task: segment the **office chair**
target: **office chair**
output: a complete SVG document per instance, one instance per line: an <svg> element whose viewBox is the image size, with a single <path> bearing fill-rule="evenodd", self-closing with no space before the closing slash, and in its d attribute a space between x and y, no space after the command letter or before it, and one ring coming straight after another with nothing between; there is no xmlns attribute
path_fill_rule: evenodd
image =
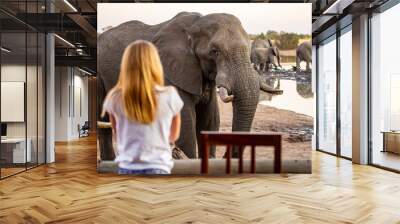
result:
<svg viewBox="0 0 400 224"><path fill-rule="evenodd" d="M89 121L85 121L85 122L80 128L80 125L78 125L79 134L79 138L82 137L86 137L90 134L89 133L90 128Z"/></svg>

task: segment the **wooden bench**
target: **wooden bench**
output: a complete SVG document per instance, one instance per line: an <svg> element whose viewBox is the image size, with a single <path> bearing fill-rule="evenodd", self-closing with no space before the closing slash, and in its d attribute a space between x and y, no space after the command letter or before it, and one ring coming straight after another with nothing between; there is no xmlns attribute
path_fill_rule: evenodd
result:
<svg viewBox="0 0 400 224"><path fill-rule="evenodd" d="M226 159L226 173L229 174L231 173L231 164L232 146L238 146L239 150L238 169L238 173L243 173L243 153L245 146L251 146L251 167L250 172L255 174L256 170L256 157L255 153L256 149L256 146L274 146L274 173L281 173L282 168L282 134L278 133L260 133L238 132L226 133L222 132L206 131L202 131L201 134L202 147L203 155L201 159L201 174L208 174L209 170L209 149L211 145L225 145L227 150L225 155Z"/></svg>

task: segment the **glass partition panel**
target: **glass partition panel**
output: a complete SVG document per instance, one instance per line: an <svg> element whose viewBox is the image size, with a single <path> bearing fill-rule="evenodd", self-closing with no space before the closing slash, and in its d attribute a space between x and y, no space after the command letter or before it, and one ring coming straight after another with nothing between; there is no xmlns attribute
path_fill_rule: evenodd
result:
<svg viewBox="0 0 400 224"><path fill-rule="evenodd" d="M1 53L1 108L0 106L1 113L2 135L1 144L2 178L26 170L26 162L31 162L31 149L27 147L26 134L26 113L25 109L26 87L27 63L26 32L16 32L14 33L1 33L1 44L2 48Z"/></svg>
<svg viewBox="0 0 400 224"><path fill-rule="evenodd" d="M38 36L36 32L27 32L27 67L26 94L26 98L27 128L27 147L28 151L31 151L30 156L30 160L27 164L28 168L36 166L38 162L38 143L37 139L38 125L38 112L37 114L38 106L38 85L38 47L37 49L38 41Z"/></svg>
<svg viewBox="0 0 400 224"><path fill-rule="evenodd" d="M340 37L340 101L340 119L341 135L340 139L341 145L340 149L341 151L341 155L350 158L352 157L352 37L351 26L344 30Z"/></svg>
<svg viewBox="0 0 400 224"><path fill-rule="evenodd" d="M38 72L37 81L38 99L37 97L38 103L37 107L38 123L38 134L37 138L38 138L37 142L38 148L38 164L42 164L45 163L46 154L45 147L45 91L46 86L45 83L45 69L46 61L45 63L46 57L45 46L46 42L45 35L39 32L38 37Z"/></svg>
<svg viewBox="0 0 400 224"><path fill-rule="evenodd" d="M318 47L318 117L318 149L324 151L332 153L336 153L336 90L336 37L334 36Z"/></svg>
<svg viewBox="0 0 400 224"><path fill-rule="evenodd" d="M372 62L371 85L371 106L370 117L371 123L372 157L372 163L381 166L397 170L400 170L400 102L399 98L400 94L400 72L398 54L400 51L400 44L398 36L398 21L400 21L400 5L397 5L382 13L374 15L371 20L372 37L371 38L372 42L371 55Z"/></svg>
<svg viewBox="0 0 400 224"><path fill-rule="evenodd" d="M46 42L45 34L0 11L0 18L4 21L0 23L0 41L1 51L0 64L1 68L0 79L1 83L0 87L1 97L0 115L1 129L0 160L0 178L4 178L40 164L45 163L45 79ZM45 13L45 0L38 1L34 1L0 1L0 7L21 16L25 13Z"/></svg>

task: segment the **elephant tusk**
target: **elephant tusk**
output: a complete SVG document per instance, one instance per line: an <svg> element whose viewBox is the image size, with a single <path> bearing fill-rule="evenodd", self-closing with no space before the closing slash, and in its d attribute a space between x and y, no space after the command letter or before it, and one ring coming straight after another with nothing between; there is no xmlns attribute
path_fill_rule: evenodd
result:
<svg viewBox="0 0 400 224"><path fill-rule="evenodd" d="M227 89L223 87L218 87L218 92L220 97L223 102L228 103L232 101L234 96L233 95L229 95Z"/></svg>
<svg viewBox="0 0 400 224"><path fill-rule="evenodd" d="M260 89L268 93L273 94L279 95L283 94L283 90L275 89L271 87L265 83L261 81L260 84Z"/></svg>

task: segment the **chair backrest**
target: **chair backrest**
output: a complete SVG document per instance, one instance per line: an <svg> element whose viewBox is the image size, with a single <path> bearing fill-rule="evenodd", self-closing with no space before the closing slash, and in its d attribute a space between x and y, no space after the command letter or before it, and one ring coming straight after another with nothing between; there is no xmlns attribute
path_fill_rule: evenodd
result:
<svg viewBox="0 0 400 224"><path fill-rule="evenodd" d="M274 173L281 173L281 163L282 135L281 133L260 133L238 132L229 132L231 133L208 131L202 131L201 134L202 148L199 150L202 150L201 172L204 174L208 174L208 169L209 149L211 145L225 145L227 149L225 156L226 158L226 172L227 174L231 173L231 164L232 146L237 146L239 149L239 161L238 172L243 174L243 151L246 145L251 147L251 173L256 173L256 166L255 168L256 161L256 155L255 154L256 146L274 146Z"/></svg>
<svg viewBox="0 0 400 224"><path fill-rule="evenodd" d="M83 125L81 126L81 130L89 130L90 129L90 125L89 121L85 121Z"/></svg>

